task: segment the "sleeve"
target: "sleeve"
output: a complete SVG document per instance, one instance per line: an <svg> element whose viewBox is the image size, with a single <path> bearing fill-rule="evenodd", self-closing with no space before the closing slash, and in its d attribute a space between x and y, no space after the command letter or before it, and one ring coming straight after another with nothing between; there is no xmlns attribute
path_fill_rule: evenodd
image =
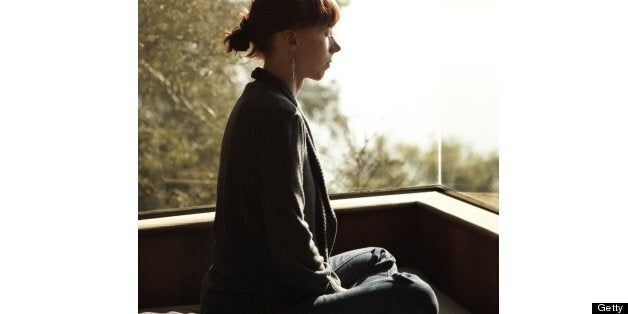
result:
<svg viewBox="0 0 628 314"><path fill-rule="evenodd" d="M292 115L278 115L268 120L260 134L261 139L259 148L260 158L261 198L262 202L261 210L273 267L279 281L292 292L307 295L318 295L343 291L339 278L319 253L304 217L303 163L306 151L305 126L301 116L296 113Z"/></svg>

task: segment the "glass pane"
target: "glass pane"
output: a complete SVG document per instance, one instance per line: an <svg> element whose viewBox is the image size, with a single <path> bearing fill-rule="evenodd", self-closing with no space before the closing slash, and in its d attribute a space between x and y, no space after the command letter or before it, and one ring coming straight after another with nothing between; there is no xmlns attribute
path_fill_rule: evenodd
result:
<svg viewBox="0 0 628 314"><path fill-rule="evenodd" d="M363 0L341 1L342 17L333 34L343 49L336 54L325 78L319 82L306 80L298 99L310 123L320 154L330 193L442 184L495 205L498 198L498 178L495 31L495 1L412 1L390 0L385 3ZM251 71L260 62L224 53L223 31L233 26L242 7L249 7L249 1L217 0L180 1L139 1L139 32L138 36L139 76L139 211L214 204L220 145L226 120Z"/></svg>
<svg viewBox="0 0 628 314"><path fill-rule="evenodd" d="M439 58L441 82L440 87L442 120L442 183L479 200L498 206L499 194L498 115L497 92L498 83L497 48L497 2L492 0L464 1L446 0L440 2L439 26L440 48Z"/></svg>
<svg viewBox="0 0 628 314"><path fill-rule="evenodd" d="M498 135L496 37L496 4L495 0L467 1L410 1L392 0L385 3L361 0L353 0L343 8L341 21L334 29L334 34L343 49L336 55L324 82L337 84L339 109L350 127L337 137L318 137L330 124L321 123L316 131L320 146L326 147L328 161L323 165L331 175L330 189L335 192L436 184L442 184L498 207Z"/></svg>
<svg viewBox="0 0 628 314"><path fill-rule="evenodd" d="M340 121L345 121L348 127L334 137L319 135L324 133L331 123L320 123L314 130L318 143L325 155L323 166L328 174L329 188L331 192L357 191L437 184L438 164L436 147L438 132L438 109L439 101L437 71L434 61L437 52L431 43L434 39L431 31L422 26L430 23L411 17L416 10L408 11L399 9L415 1L395 3L353 0L343 7L340 21L334 28L334 36L342 48L333 58L333 63L322 84L337 82ZM310 103L301 101L306 108Z"/></svg>
<svg viewBox="0 0 628 314"><path fill-rule="evenodd" d="M138 22L139 134L139 211L213 204L215 200L215 192L220 146L227 117L244 84L253 65L232 54L225 54L222 41L224 28L233 22L245 2L221 0L189 1L140 1Z"/></svg>

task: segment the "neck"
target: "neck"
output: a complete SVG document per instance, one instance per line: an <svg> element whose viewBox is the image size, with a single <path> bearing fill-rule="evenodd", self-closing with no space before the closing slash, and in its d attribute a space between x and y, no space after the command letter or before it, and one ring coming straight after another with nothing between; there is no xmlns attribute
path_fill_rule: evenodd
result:
<svg viewBox="0 0 628 314"><path fill-rule="evenodd" d="M297 75L293 81L290 65L284 57L282 61L275 58L269 58L265 60L263 68L274 75L282 81L288 88L296 98L299 92L303 82L303 78L301 78Z"/></svg>

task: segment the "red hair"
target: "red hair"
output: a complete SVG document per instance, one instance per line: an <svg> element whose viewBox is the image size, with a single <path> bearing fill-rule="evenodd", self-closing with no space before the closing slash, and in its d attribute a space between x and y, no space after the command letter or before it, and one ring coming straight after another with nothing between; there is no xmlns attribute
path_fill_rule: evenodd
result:
<svg viewBox="0 0 628 314"><path fill-rule="evenodd" d="M334 0L253 0L250 9L242 14L239 25L231 31L227 32L224 40L227 52L236 51L247 51L252 48L247 57L254 57L262 55L270 50L272 38L277 32L290 29L301 29L319 25L333 27L340 18L340 12L338 6Z"/></svg>

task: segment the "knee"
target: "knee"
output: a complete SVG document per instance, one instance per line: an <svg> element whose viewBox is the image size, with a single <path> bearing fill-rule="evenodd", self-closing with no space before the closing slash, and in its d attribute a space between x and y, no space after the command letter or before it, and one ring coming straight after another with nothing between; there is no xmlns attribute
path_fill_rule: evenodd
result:
<svg viewBox="0 0 628 314"><path fill-rule="evenodd" d="M367 247L369 248L365 248L370 251L374 254L386 254L392 256L392 254L384 248L378 247Z"/></svg>
<svg viewBox="0 0 628 314"><path fill-rule="evenodd" d="M368 250L372 253L371 261L374 268L380 270L389 270L394 269L394 272L396 272L396 260L394 256L384 248L376 247L369 247Z"/></svg>
<svg viewBox="0 0 628 314"><path fill-rule="evenodd" d="M379 247L369 247L370 252L380 260L391 260L394 262L396 261L395 258L390 252L383 248Z"/></svg>
<svg viewBox="0 0 628 314"><path fill-rule="evenodd" d="M397 288L403 290L402 294L407 298L407 302L413 304L413 307L421 310L420 313L433 314L437 314L439 310L439 305L434 291L431 286L417 276L412 274L404 273L397 273L392 276Z"/></svg>

